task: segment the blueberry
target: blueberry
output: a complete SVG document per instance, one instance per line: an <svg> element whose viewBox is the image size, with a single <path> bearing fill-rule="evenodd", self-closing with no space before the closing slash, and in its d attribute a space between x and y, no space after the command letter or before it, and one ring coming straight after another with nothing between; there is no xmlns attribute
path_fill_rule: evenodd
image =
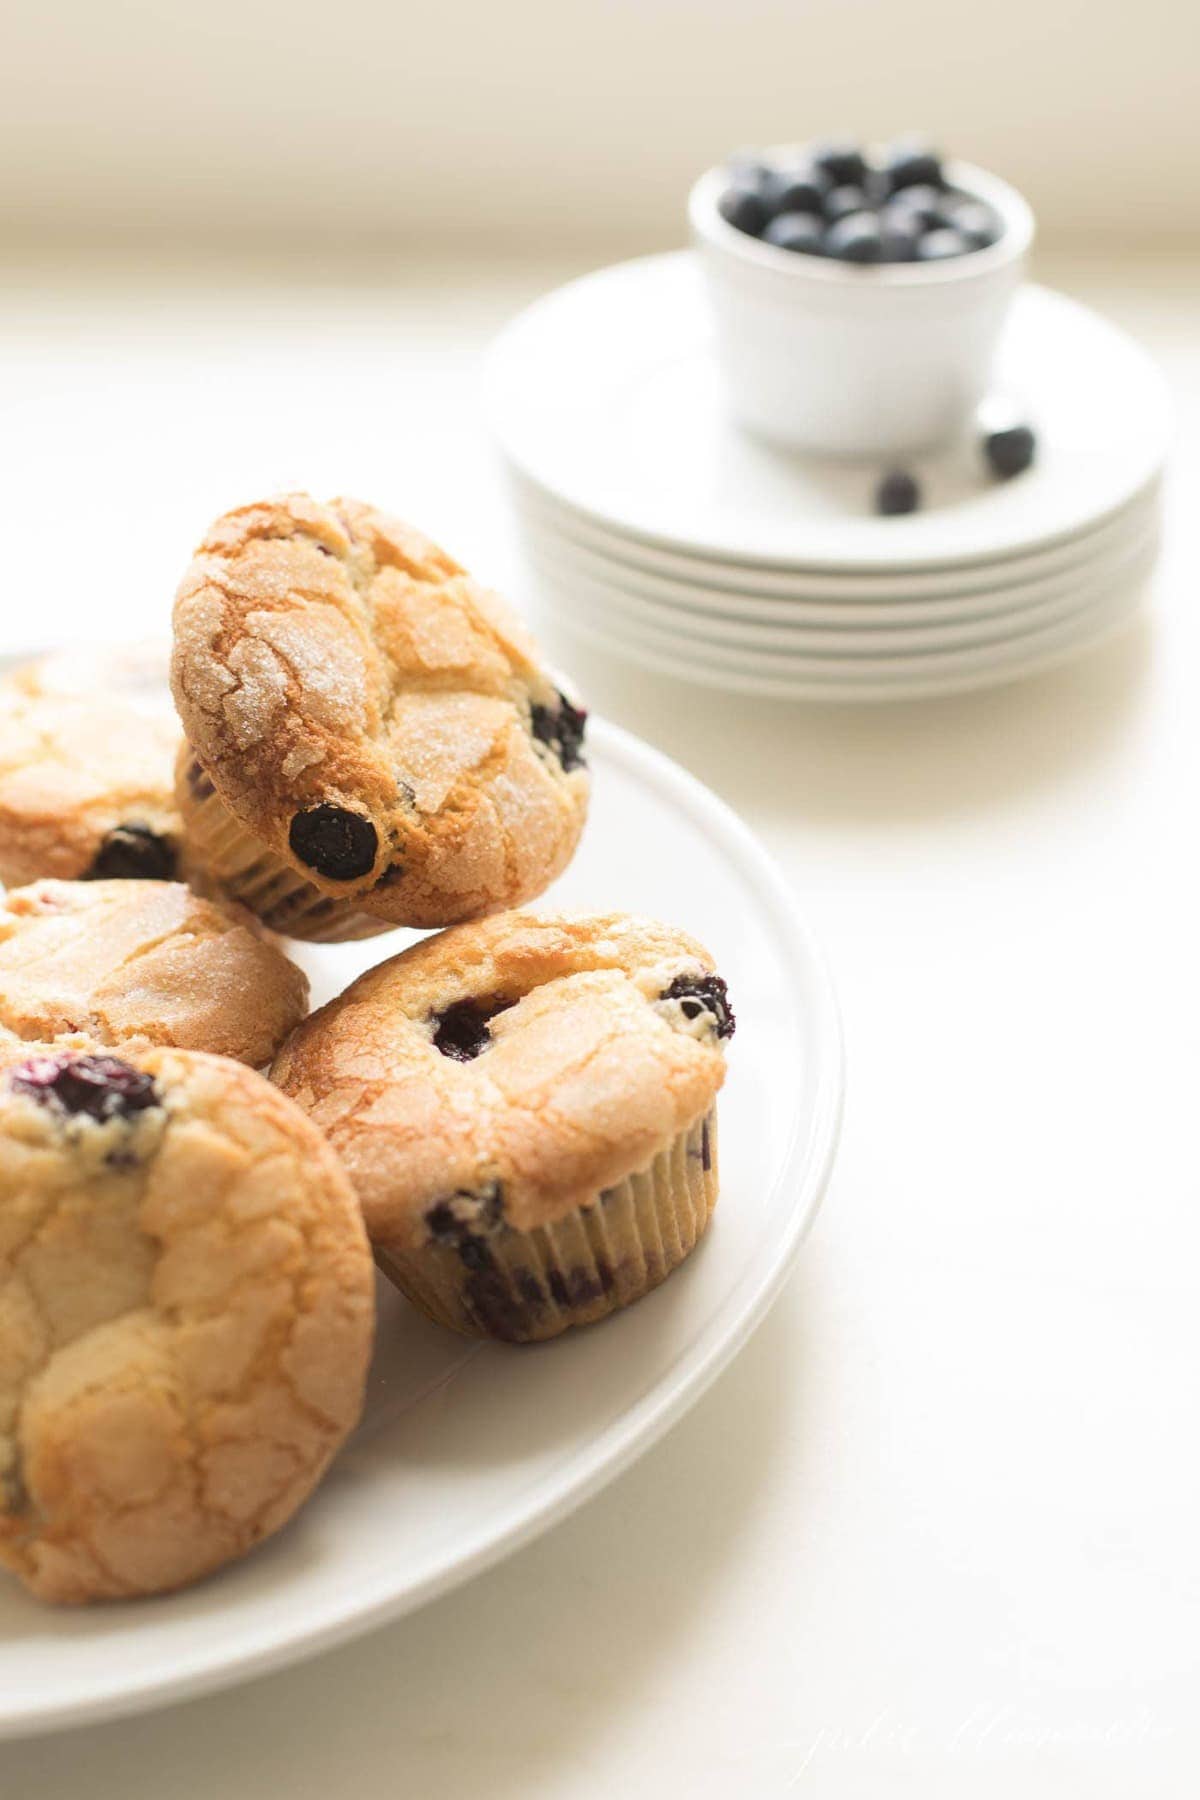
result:
<svg viewBox="0 0 1200 1800"><path fill-rule="evenodd" d="M984 454L992 470L1001 478L1008 479L1028 469L1034 461L1036 452L1036 436L1028 425L1017 425L989 433L983 440Z"/></svg>
<svg viewBox="0 0 1200 1800"><path fill-rule="evenodd" d="M901 220L889 220L886 216L881 219L881 261L889 263L909 262L915 259L920 232L915 223Z"/></svg>
<svg viewBox="0 0 1200 1800"><path fill-rule="evenodd" d="M457 1247L461 1253L465 1245L473 1247L463 1259L469 1263L483 1244L483 1236L495 1233L503 1223L503 1192L499 1181L492 1181L477 1191L461 1189L433 1203L425 1212L424 1220L433 1241Z"/></svg>
<svg viewBox="0 0 1200 1800"><path fill-rule="evenodd" d="M946 225L958 231L968 242L971 248L985 248L996 242L1000 234L999 222L993 210L984 203L962 195L943 204L941 217Z"/></svg>
<svg viewBox="0 0 1200 1800"><path fill-rule="evenodd" d="M663 1000L679 1000L686 1018L695 1019L703 1009L714 1014L717 1038L730 1038L734 1033L737 1021L729 1004L727 985L719 975L709 974L701 976L681 975L675 978L659 997Z"/></svg>
<svg viewBox="0 0 1200 1800"><path fill-rule="evenodd" d="M738 182L726 188L717 202L718 210L722 218L733 227L751 236L759 237L769 218L769 209L763 196L757 188Z"/></svg>
<svg viewBox="0 0 1200 1800"><path fill-rule="evenodd" d="M906 471L898 469L888 472L880 481L875 492L875 504L877 513L887 516L896 516L917 511L920 503L920 490L916 479Z"/></svg>
<svg viewBox="0 0 1200 1800"><path fill-rule="evenodd" d="M883 170L892 192L919 185L942 186L944 181L941 157L927 144L912 138L898 141L889 147L884 159Z"/></svg>
<svg viewBox="0 0 1200 1800"><path fill-rule="evenodd" d="M828 256L856 263L877 263L882 257L882 236L878 219L874 214L866 212L849 214L829 227L824 240L824 251Z"/></svg>
<svg viewBox="0 0 1200 1800"><path fill-rule="evenodd" d="M289 831L289 845L294 855L316 873L330 880L350 881L368 874L374 866L379 838L372 821L360 814L330 803L320 803L293 816Z"/></svg>
<svg viewBox="0 0 1200 1800"><path fill-rule="evenodd" d="M535 704L531 705L531 730L535 739L553 750L566 773L586 766L586 760L582 752L586 731L587 711L576 706L559 691L557 708Z"/></svg>
<svg viewBox="0 0 1200 1800"><path fill-rule="evenodd" d="M866 194L860 185L842 185L832 189L825 198L825 218L832 223L845 216L866 210L868 205Z"/></svg>
<svg viewBox="0 0 1200 1800"><path fill-rule="evenodd" d="M176 854L173 845L142 823L125 823L115 827L106 834L90 866L80 878L84 880L122 879L171 880L176 872Z"/></svg>
<svg viewBox="0 0 1200 1800"><path fill-rule="evenodd" d="M767 191L769 202L777 216L793 213L821 214L824 205L825 189L809 171L785 171L778 173Z"/></svg>
<svg viewBox="0 0 1200 1800"><path fill-rule="evenodd" d="M474 1059L491 1045L490 1020L513 1003L503 999L481 1001L467 997L431 1016L434 1044L442 1054L455 1061L466 1062Z"/></svg>
<svg viewBox="0 0 1200 1800"><path fill-rule="evenodd" d="M850 185L861 186L867 178L868 164L859 146L849 141L833 141L815 145L811 152L811 160L814 167L826 176L833 185Z"/></svg>
<svg viewBox="0 0 1200 1800"><path fill-rule="evenodd" d="M725 169L730 179L735 185L755 190L765 197L776 178L776 172L756 150L739 150L726 158Z"/></svg>
<svg viewBox="0 0 1200 1800"><path fill-rule="evenodd" d="M17 1067L10 1076L12 1088L67 1116L86 1116L100 1122L131 1117L162 1102L151 1076L113 1056L64 1052L34 1057Z"/></svg>
<svg viewBox="0 0 1200 1800"><path fill-rule="evenodd" d="M767 227L763 235L765 241L784 250L819 254L824 233L822 221L811 213L798 211L779 214Z"/></svg>
<svg viewBox="0 0 1200 1800"><path fill-rule="evenodd" d="M945 196L933 186L918 185L902 189L891 197L884 208L884 218L901 218L912 221L923 227L942 222L945 208Z"/></svg>
<svg viewBox="0 0 1200 1800"><path fill-rule="evenodd" d="M971 247L968 241L955 229L948 227L938 227L924 233L917 242L916 257L921 261L934 261L951 259L967 253Z"/></svg>

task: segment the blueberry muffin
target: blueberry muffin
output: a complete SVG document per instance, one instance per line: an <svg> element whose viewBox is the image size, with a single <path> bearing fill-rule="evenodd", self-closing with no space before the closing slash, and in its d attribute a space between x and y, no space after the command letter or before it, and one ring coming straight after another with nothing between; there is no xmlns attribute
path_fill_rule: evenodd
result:
<svg viewBox="0 0 1200 1800"><path fill-rule="evenodd" d="M373 1275L359 1212L346 1177L317 1129L262 1076L232 1061L180 1050L111 1053L20 1046L0 1058L0 1560L39 1598L64 1603L140 1595L181 1587L247 1551L282 1526L309 1494L359 1416L373 1331Z"/></svg>
<svg viewBox="0 0 1200 1800"><path fill-rule="evenodd" d="M181 732L149 675L146 657L136 652L64 653L24 666L0 682L0 882L17 885L45 876L69 879L171 878L178 872L181 826L174 799L174 765Z"/></svg>
<svg viewBox="0 0 1200 1800"><path fill-rule="evenodd" d="M368 935L399 925L429 927L479 916L537 896L570 860L582 829L588 796L583 711L553 684L528 637L498 598L480 586L443 551L411 528L353 500L321 504L302 493L239 508L214 523L175 598L173 689L190 748L180 765L177 793L191 847L212 876L273 928L298 937L326 941Z"/></svg>
<svg viewBox="0 0 1200 1800"><path fill-rule="evenodd" d="M99 1045L167 1045L216 1053L258 1066L268 1062L284 1038L307 1012L308 980L259 929L249 913L236 918L177 883L146 881L47 882L9 891L0 904L0 1028L22 1039L48 1041L80 1032Z"/></svg>
<svg viewBox="0 0 1200 1800"><path fill-rule="evenodd" d="M725 986L704 950L683 933L646 919L614 914L571 918L514 913L446 930L371 970L299 1028L276 1060L271 1075L328 1135L355 1184L378 1261L405 1294L431 1318L465 1333L519 1341L541 1339L594 1320L645 1295L688 1255L706 1228L717 1196L715 1100L724 1076L724 1044L735 1028Z"/></svg>

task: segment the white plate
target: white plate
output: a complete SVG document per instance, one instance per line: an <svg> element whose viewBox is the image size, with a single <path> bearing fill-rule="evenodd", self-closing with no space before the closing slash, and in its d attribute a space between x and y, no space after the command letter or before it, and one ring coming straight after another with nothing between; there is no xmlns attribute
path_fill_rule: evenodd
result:
<svg viewBox="0 0 1200 1800"><path fill-rule="evenodd" d="M709 315L694 260L687 252L626 263L578 280L536 302L502 333L489 356L487 390L490 421L506 455L526 479L578 512L624 534L694 554L792 567L902 571L917 566L976 562L1055 543L1106 519L1150 483L1164 462L1168 414L1164 384L1151 360L1124 334L1076 302L1033 286L1018 295L998 361L997 387L1029 413L1039 432L1039 459L1019 481L987 482L966 446L917 462L927 501L920 513L882 520L869 513L871 480L863 465L789 454L760 444L728 423L721 401Z"/></svg>
<svg viewBox="0 0 1200 1800"><path fill-rule="evenodd" d="M838 654L807 650L759 649L743 644L735 646L699 638L694 631L665 626L633 609L617 610L610 591L585 599L577 583L568 591L543 575L542 595L558 594L561 612L570 609L633 646L645 643L669 652L678 649L691 663L711 662L717 669L735 669L764 675L886 680L971 670L988 664L1022 646L1032 646L1049 636L1085 630L1088 616L1118 603L1130 589L1143 587L1156 555L1152 545L1133 556L1123 568L1082 584L1048 619L1035 616L1030 624L1018 617L1007 629L998 621L990 637L963 645L941 644L907 654L899 650Z"/></svg>
<svg viewBox="0 0 1200 1800"><path fill-rule="evenodd" d="M1157 480L1101 525L1033 555L1005 557L946 570L913 570L901 576L826 573L785 575L762 567L671 555L593 526L576 514L549 503L525 483L513 479L511 492L519 525L527 538L559 542L593 568L627 570L648 588L698 609L768 618L796 617L839 624L859 619L892 622L917 621L988 608L996 590L1057 579L1124 542L1161 516L1161 481Z"/></svg>
<svg viewBox="0 0 1200 1800"><path fill-rule="evenodd" d="M800 702L877 702L940 697L984 688L1023 678L1085 653L1134 616L1146 597L1145 580L1120 584L1102 605L1090 606L1045 631L1014 638L992 649L987 656L913 659L910 666L898 666L895 659L875 662L865 659L851 669L811 659L804 663L773 658L766 673L760 666L744 667L724 654L711 660L694 645L613 628L609 620L556 606L554 615L585 641L659 673L720 690Z"/></svg>
<svg viewBox="0 0 1200 1800"><path fill-rule="evenodd" d="M593 814L574 865L552 894L554 906L641 909L679 922L708 942L728 980L740 1020L721 1106L722 1196L708 1239L666 1286L628 1312L553 1344L521 1349L471 1344L423 1320L383 1285L379 1336L365 1421L310 1505L287 1530L243 1562L177 1597L79 1610L40 1607L7 1578L0 1589L0 1734L15 1734L132 1711L236 1681L324 1648L416 1606L484 1568L558 1519L622 1469L690 1405L737 1350L778 1292L823 1193L837 1142L842 1080L838 1022L828 975L782 876L751 834L711 793L652 749L613 727L598 722L591 738L596 779ZM303 951L320 1001L407 939L400 934L371 944Z"/></svg>
<svg viewBox="0 0 1200 1800"><path fill-rule="evenodd" d="M579 606L601 616L616 610L635 625L643 622L721 652L725 647L802 656L904 656L989 642L1038 628L1077 609L1091 594L1136 570L1144 572L1157 553L1157 530L1145 527L1116 553L1097 559L1050 582L992 594L989 608L962 619L955 614L927 624L900 624L891 629L852 624L844 629L789 619L778 624L703 612L657 598L637 579L610 567L603 579L594 577L560 545L526 543L526 555L534 572L552 583L565 606Z"/></svg>

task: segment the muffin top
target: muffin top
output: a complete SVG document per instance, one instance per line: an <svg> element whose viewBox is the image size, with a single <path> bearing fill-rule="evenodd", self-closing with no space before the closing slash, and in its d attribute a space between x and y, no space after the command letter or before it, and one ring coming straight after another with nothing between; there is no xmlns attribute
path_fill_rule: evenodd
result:
<svg viewBox="0 0 1200 1800"><path fill-rule="evenodd" d="M112 1054L11 1046L0 1055L0 1558L40 1597L60 1602L145 1593L178 1586L237 1556L282 1524L305 1498L359 1414L373 1329L373 1275L359 1212L344 1172L314 1126L261 1076L235 1062L174 1049Z"/></svg>
<svg viewBox="0 0 1200 1800"><path fill-rule="evenodd" d="M647 1164L675 1137L707 1113L724 1077L723 1041L734 1030L724 985L703 948L685 934L648 919L617 914L570 917L515 913L452 928L375 967L297 1030L272 1068L272 1076L328 1135L355 1183L374 1242L414 1249L466 1215L525 1231L555 1220Z"/></svg>
<svg viewBox="0 0 1200 1800"><path fill-rule="evenodd" d="M589 786L582 751L584 714L554 686L533 644L498 597L481 587L443 551L411 528L351 499L324 505L302 493L237 508L214 523L176 595L172 687L188 739L227 809L258 839L323 892L397 924L434 925L476 916L539 894L569 860L582 828Z"/></svg>
<svg viewBox="0 0 1200 1800"><path fill-rule="evenodd" d="M99 1045L158 1044L213 1052L255 1065L265 1064L307 1009L308 983L302 972L258 932L249 917L220 909L179 883L148 881L47 882L9 891L0 902L0 1028L22 1039L47 1041L79 1032Z"/></svg>
<svg viewBox="0 0 1200 1800"><path fill-rule="evenodd" d="M176 873L181 828L174 800L174 763L180 736L178 724L162 701L165 690L133 678L134 666L145 670L145 660L125 652L112 654L58 654L20 668L0 682L0 881L17 884L48 876L64 878L171 877Z"/></svg>

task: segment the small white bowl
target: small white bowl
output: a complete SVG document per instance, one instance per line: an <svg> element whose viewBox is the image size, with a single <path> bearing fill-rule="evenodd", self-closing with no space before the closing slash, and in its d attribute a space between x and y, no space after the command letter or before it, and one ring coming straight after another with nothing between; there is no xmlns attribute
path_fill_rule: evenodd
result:
<svg viewBox="0 0 1200 1800"><path fill-rule="evenodd" d="M937 262L857 265L778 248L736 229L721 216L717 202L732 178L724 168L709 169L696 183L689 198L689 218L714 307L719 355L729 408L744 427L778 445L825 453L882 455L925 450L944 444L961 431L987 390L995 349L1034 235L1033 212L1018 192L991 174L966 163L949 163L945 170L948 185L990 205L1001 223L1000 237L989 247ZM789 147L764 153L768 159L797 160L799 150Z"/></svg>

